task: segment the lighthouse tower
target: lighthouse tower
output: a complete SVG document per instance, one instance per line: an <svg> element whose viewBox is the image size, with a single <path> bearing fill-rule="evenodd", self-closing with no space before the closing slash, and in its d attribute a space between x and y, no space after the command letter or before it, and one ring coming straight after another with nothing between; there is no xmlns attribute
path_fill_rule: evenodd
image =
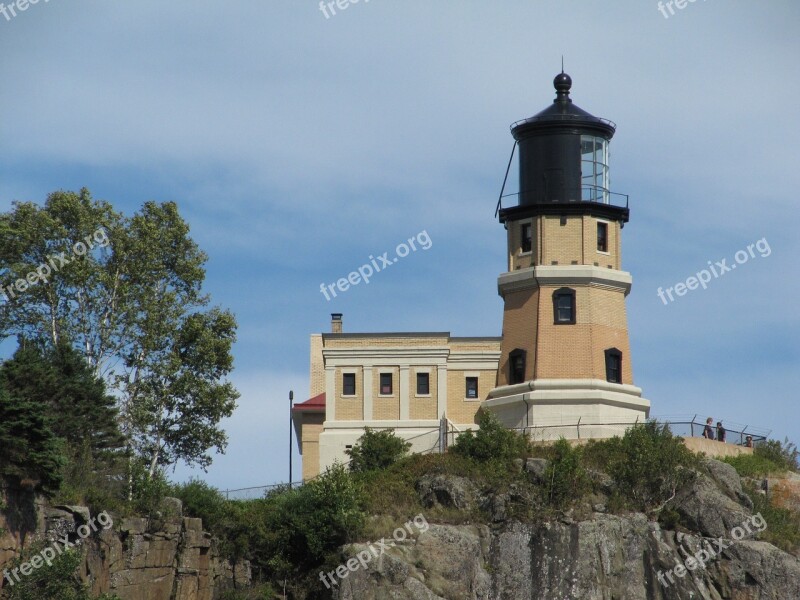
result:
<svg viewBox="0 0 800 600"><path fill-rule="evenodd" d="M552 105L532 117L513 124L510 130L519 147L519 205L500 209L499 218L507 230L508 271L498 277L498 291L504 302L503 330L496 385L482 406L496 414L507 427L526 430L535 439L611 437L622 432L628 425L648 419L650 404L633 383L625 301L633 280L621 265L621 230L629 218L628 197L611 192L609 173L609 144L615 132L615 123L596 117L576 106L570 98L571 78L563 72L553 80L557 95Z"/></svg>

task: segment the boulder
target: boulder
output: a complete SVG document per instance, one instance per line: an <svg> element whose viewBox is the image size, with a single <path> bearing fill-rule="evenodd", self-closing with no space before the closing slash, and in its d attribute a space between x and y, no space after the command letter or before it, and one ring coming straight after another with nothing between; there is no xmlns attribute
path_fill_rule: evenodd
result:
<svg viewBox="0 0 800 600"><path fill-rule="evenodd" d="M471 510L475 505L478 495L478 490L471 480L462 477L438 474L434 475L425 475L416 482L416 490L424 507L440 506L465 510Z"/></svg>

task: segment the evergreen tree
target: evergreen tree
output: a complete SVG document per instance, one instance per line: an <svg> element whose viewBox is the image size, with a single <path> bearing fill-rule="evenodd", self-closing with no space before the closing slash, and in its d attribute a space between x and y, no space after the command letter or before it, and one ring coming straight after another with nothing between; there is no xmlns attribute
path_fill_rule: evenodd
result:
<svg viewBox="0 0 800 600"><path fill-rule="evenodd" d="M8 392L0 383L0 475L19 484L26 480L34 481L36 487L46 492L55 491L59 487L61 479L60 470L64 461L60 442L48 425L45 405Z"/></svg>
<svg viewBox="0 0 800 600"><path fill-rule="evenodd" d="M104 382L93 374L92 370L83 358L64 341L56 347L47 349L40 344L20 338L19 347L12 359L5 362L0 369L0 377L6 389L12 394L43 407L53 433L64 440L72 448L89 448L95 457L123 446L124 442L119 430L114 398L107 394Z"/></svg>

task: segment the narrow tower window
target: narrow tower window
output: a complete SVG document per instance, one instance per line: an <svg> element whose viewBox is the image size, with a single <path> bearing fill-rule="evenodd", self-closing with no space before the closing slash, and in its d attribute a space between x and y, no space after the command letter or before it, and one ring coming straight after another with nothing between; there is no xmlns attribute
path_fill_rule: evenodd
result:
<svg viewBox="0 0 800 600"><path fill-rule="evenodd" d="M597 222L597 250L600 252L608 252L608 224L604 222Z"/></svg>
<svg viewBox="0 0 800 600"><path fill-rule="evenodd" d="M617 348L612 348L605 351L606 377L608 382L615 383L622 383L622 354Z"/></svg>
<svg viewBox="0 0 800 600"><path fill-rule="evenodd" d="M356 377L355 373L343 373L343 381L342 394L346 396L351 396L356 395Z"/></svg>
<svg viewBox="0 0 800 600"><path fill-rule="evenodd" d="M531 252L532 248L532 227L530 223L526 224L521 224L521 252L526 253Z"/></svg>
<svg viewBox="0 0 800 600"><path fill-rule="evenodd" d="M519 349L514 349L509 356L509 380L510 384L524 383L525 379L526 354L525 350Z"/></svg>
<svg viewBox="0 0 800 600"><path fill-rule="evenodd" d="M560 288L553 293L554 319L554 324L575 324L576 320L575 290L568 288Z"/></svg>

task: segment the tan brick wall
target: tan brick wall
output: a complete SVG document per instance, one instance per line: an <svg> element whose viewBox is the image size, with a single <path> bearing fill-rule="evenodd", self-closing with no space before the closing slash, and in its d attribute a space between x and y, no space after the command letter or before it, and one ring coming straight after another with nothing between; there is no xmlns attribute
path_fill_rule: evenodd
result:
<svg viewBox="0 0 800 600"><path fill-rule="evenodd" d="M507 247L509 272L536 265L551 265L555 260L560 265L583 264L600 266L606 268L621 269L621 230L620 223L587 215L579 216L566 216L566 225L561 225L561 216L545 215L527 219L508 222ZM521 255L521 224L532 222L532 253ZM598 220L608 223L608 253L597 252L597 224Z"/></svg>
<svg viewBox="0 0 800 600"><path fill-rule="evenodd" d="M325 392L325 376L322 352L323 346L321 334L312 334L310 338L310 397L314 397Z"/></svg>
<svg viewBox="0 0 800 600"><path fill-rule="evenodd" d="M450 349L451 353L460 352L464 352L499 351L501 346L501 340L495 341L485 341L465 342L461 341L457 342L452 342L450 345Z"/></svg>
<svg viewBox="0 0 800 600"><path fill-rule="evenodd" d="M632 374L624 298L624 294L620 291L584 286L575 286L576 296L576 325L555 325L552 298L555 287L546 286L542 289L541 304L541 321L539 329L539 355L536 378L592 378L605 379L605 350L614 347L623 353L623 383L632 383Z"/></svg>
<svg viewBox="0 0 800 600"><path fill-rule="evenodd" d="M542 221L541 227L543 231L542 244L542 258L539 264L550 265L555 261L560 265L569 265L573 263L579 264L582 259L582 233L583 225L581 216L571 216L565 218L565 225L561 225L561 217L548 215L536 217Z"/></svg>
<svg viewBox="0 0 800 600"><path fill-rule="evenodd" d="M410 376L409 389L410 396L409 403L409 419L416 420L437 419L438 395L438 374L436 366L432 366L429 368L415 368L413 367L409 369ZM416 376L417 372L429 372L430 397L420 397L416 396Z"/></svg>
<svg viewBox="0 0 800 600"><path fill-rule="evenodd" d="M619 246L620 226L619 222L613 221L609 221L586 215L583 218L583 237L584 257L581 262L584 264L593 265L596 263L599 267L617 269L621 268L619 252ZM608 224L608 253L602 253L597 251L597 224L599 220Z"/></svg>
<svg viewBox="0 0 800 600"><path fill-rule="evenodd" d="M498 367L497 380L497 385L507 385L509 381L508 359L510 354L514 349L519 348L526 351L526 380L533 379L533 368L536 345L538 305L539 290L526 290L512 293L506 295L503 322L503 334L502 351Z"/></svg>
<svg viewBox="0 0 800 600"><path fill-rule="evenodd" d="M396 367L375 367L373 370L373 418L376 420L397 420L400 418L399 395L399 369ZM392 395L389 397L380 395L380 373L392 373Z"/></svg>
<svg viewBox="0 0 800 600"><path fill-rule="evenodd" d="M324 414L320 413L306 413L301 415L301 433L302 455L302 476L304 481L316 476L320 471L319 448L319 437L323 428Z"/></svg>
<svg viewBox="0 0 800 600"><path fill-rule="evenodd" d="M448 336L418 337L404 337L400 336L394 337L375 336L353 337L342 337L340 338L325 336L325 348L382 348L386 347L399 348L408 347L413 348L435 346L447 347L448 343Z"/></svg>
<svg viewBox="0 0 800 600"><path fill-rule="evenodd" d="M457 424L474 424L476 411L480 408L481 401L487 398L490 391L495 387L496 372L488 370L447 370L447 387L448 393L446 414L451 421ZM478 400L466 400L466 377L468 373L478 373Z"/></svg>
<svg viewBox="0 0 800 600"><path fill-rule="evenodd" d="M362 420L364 415L363 404L363 375L361 366L353 366L351 367L337 367L335 377L336 411L335 420L339 421ZM356 393L355 397L347 396L343 396L343 374L347 372L355 372L356 376Z"/></svg>
<svg viewBox="0 0 800 600"><path fill-rule="evenodd" d="M529 218L516 221L509 222L507 235L508 245L508 259L509 271L512 271L533 266L533 261L536 256L537 238L537 225L534 219ZM532 224L532 252L521 254L521 228L523 224Z"/></svg>

